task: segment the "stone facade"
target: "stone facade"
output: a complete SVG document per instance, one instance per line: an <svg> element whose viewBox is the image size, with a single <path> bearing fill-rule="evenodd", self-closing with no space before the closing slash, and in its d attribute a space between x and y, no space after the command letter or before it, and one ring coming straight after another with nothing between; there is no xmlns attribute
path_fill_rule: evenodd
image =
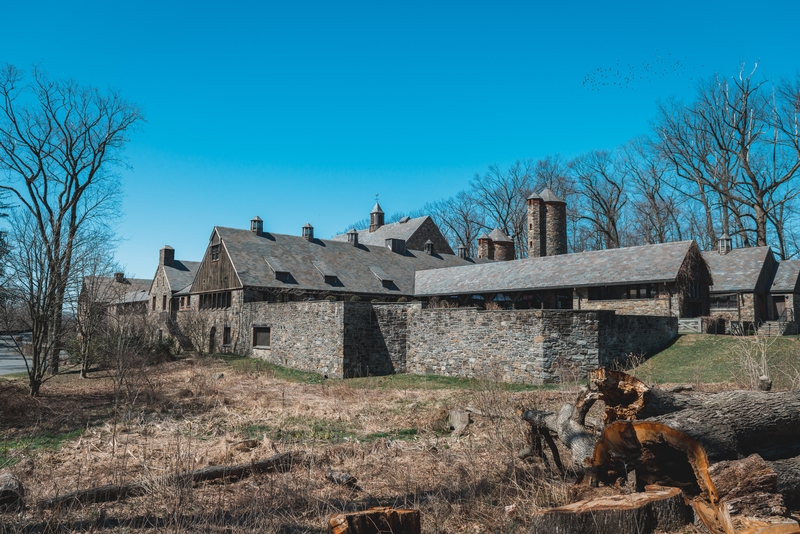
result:
<svg viewBox="0 0 800 534"><path fill-rule="evenodd" d="M563 372L582 374L589 370L625 357L628 353L648 353L664 345L677 334L677 319L665 317L619 316L612 311L539 310L480 311L473 308L445 308L423 309L421 303L394 304L317 301L277 303L259 302L241 303L241 292L236 292L230 309L204 311L200 316L206 319L200 339L208 339L208 350L233 352L260 358L280 365L339 378L400 373L431 374L466 377L495 378L505 381L537 384L557 381ZM269 328L269 346L253 347L253 328ZM188 330L197 310L178 312L178 323Z"/></svg>
<svg viewBox="0 0 800 534"><path fill-rule="evenodd" d="M545 202L546 218L546 255L550 256L563 254L567 254L567 232L566 209L566 204L562 202Z"/></svg>
<svg viewBox="0 0 800 534"><path fill-rule="evenodd" d="M659 284L659 293L657 297L652 298L605 300L589 300L589 288L577 288L573 293L573 309L580 310L612 310L624 315L637 315L666 316L675 315L680 309L680 292L674 287L670 288L663 284Z"/></svg>
<svg viewBox="0 0 800 534"><path fill-rule="evenodd" d="M427 218L419 227L412 237L406 241L406 248L413 250L425 250L424 244L429 240L434 244L434 253L449 254L454 254L450 246L441 233L438 227L432 219Z"/></svg>
<svg viewBox="0 0 800 534"><path fill-rule="evenodd" d="M544 256L546 247L544 241L546 233L545 222L545 218L541 215L544 210L544 205L541 198L533 195L527 199L528 241L528 257L540 257Z"/></svg>

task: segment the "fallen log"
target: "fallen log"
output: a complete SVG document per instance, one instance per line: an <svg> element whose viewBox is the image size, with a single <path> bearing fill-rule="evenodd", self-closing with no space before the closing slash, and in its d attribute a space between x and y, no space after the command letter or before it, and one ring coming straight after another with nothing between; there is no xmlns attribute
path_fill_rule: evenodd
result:
<svg viewBox="0 0 800 534"><path fill-rule="evenodd" d="M37 505L39 509L66 508L83 503L96 503L120 500L130 497L143 495L158 487L190 484L198 482L220 479L242 479L254 473L281 471L286 471L303 459L302 454L288 452L275 455L265 459L249 463L229 466L212 466L188 472L178 473L163 477L120 485L108 485L76 491L56 497L39 501Z"/></svg>
<svg viewBox="0 0 800 534"><path fill-rule="evenodd" d="M600 534L611 534L630 533L647 534L657 531L675 531L691 522L692 515L679 489L651 486L644 492L613 496L578 502L555 508L543 510L533 514L531 533L565 533L574 532Z"/></svg>
<svg viewBox="0 0 800 534"><path fill-rule="evenodd" d="M784 498L779 491L777 482L778 474L759 456L755 454L744 459L732 461L724 461L709 466L708 473L714 484L721 504L727 507L729 515L744 515L750 517L760 517L787 516L787 510L784 504Z"/></svg>
<svg viewBox="0 0 800 534"><path fill-rule="evenodd" d="M522 415L522 419L526 421L531 425L532 447L534 451L542 447L536 445L537 436L543 437L551 449L555 463L560 467L561 462L556 448L549 433L555 434L558 438L570 451L573 459L572 469L582 476L586 466L584 460L592 455L596 440L595 436L586 429L585 422L587 412L597 400L597 395L585 387L580 390L575 404L568 403L563 405L558 413L538 410L526 410Z"/></svg>
<svg viewBox="0 0 800 534"><path fill-rule="evenodd" d="M373 507L366 511L335 514L329 521L328 527L331 534L379 534L383 533L406 534L421 534L420 510L402 509L396 509L389 507Z"/></svg>

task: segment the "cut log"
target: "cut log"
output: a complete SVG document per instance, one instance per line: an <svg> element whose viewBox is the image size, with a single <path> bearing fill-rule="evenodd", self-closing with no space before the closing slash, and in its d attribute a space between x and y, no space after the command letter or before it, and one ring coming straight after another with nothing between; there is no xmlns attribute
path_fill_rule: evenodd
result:
<svg viewBox="0 0 800 534"><path fill-rule="evenodd" d="M745 515L751 517L763 517L786 516L787 511L784 503L784 499L778 489L778 474L759 456L755 454L741 460L719 462L709 467L708 473L714 483L721 504L725 505L730 515Z"/></svg>
<svg viewBox="0 0 800 534"><path fill-rule="evenodd" d="M691 522L691 513L680 490L676 488L666 488L648 487L646 492L629 494L578 502L556 508L546 509L533 515L531 533L574 533L612 534L629 533L648 534L657 530L674 531Z"/></svg>
<svg viewBox="0 0 800 534"><path fill-rule="evenodd" d="M777 489L783 495L785 504L788 509L794 511L800 511L800 456L795 458L785 459L767 462L768 466L777 473Z"/></svg>
<svg viewBox="0 0 800 534"><path fill-rule="evenodd" d="M385 533L402 534L421 534L420 510L396 509L388 507L373 507L366 511L335 514L329 521L328 527L331 534L381 534Z"/></svg>
<svg viewBox="0 0 800 534"><path fill-rule="evenodd" d="M19 478L11 473L2 473L0 476L0 512L16 511L24 509L24 488Z"/></svg>
<svg viewBox="0 0 800 534"><path fill-rule="evenodd" d="M288 452L275 455L265 459L249 463L229 466L212 466L188 472L178 473L164 477L121 485L109 485L72 492L64 495L39 501L37 507L41 509L64 508L83 503L96 503L120 500L125 498L143 495L157 487L192 483L226 478L233 479L242 479L254 473L290 470L292 466L302 460L303 456L297 453Z"/></svg>

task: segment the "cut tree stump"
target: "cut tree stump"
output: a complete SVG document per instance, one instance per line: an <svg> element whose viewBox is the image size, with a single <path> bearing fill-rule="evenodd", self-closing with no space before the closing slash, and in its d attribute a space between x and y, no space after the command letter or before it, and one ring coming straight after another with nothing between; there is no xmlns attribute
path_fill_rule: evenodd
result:
<svg viewBox="0 0 800 534"><path fill-rule="evenodd" d="M628 533L649 534L657 530L666 531L677 530L691 522L691 512L679 488L665 488L650 486L645 492L606 497L578 502L556 508L547 509L536 513L532 518L531 533L542 534L552 533L557 534L569 533L614 534Z"/></svg>
<svg viewBox="0 0 800 534"><path fill-rule="evenodd" d="M96 503L120 500L125 498L143 495L159 487L180 484L190 484L198 482L226 478L240 479L261 472L286 471L303 459L302 454L288 452L275 455L265 459L249 463L229 466L212 466L188 472L178 473L164 477L121 485L108 485L76 491L60 496L39 501L37 505L38 509L66 508L83 503Z"/></svg>
<svg viewBox="0 0 800 534"><path fill-rule="evenodd" d="M421 534L420 510L396 509L389 507L373 507L366 511L335 514L329 521L328 527L330 534Z"/></svg>

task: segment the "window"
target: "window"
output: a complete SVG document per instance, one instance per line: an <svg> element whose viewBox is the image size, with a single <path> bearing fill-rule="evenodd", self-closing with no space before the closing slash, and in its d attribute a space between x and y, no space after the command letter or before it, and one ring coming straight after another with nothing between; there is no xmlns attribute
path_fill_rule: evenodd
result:
<svg viewBox="0 0 800 534"><path fill-rule="evenodd" d="M152 298L152 310L155 311L156 307L156 298L154 295Z"/></svg>
<svg viewBox="0 0 800 534"><path fill-rule="evenodd" d="M185 310L190 308L190 296L182 296L184 297L180 297L180 308L181 310Z"/></svg>
<svg viewBox="0 0 800 534"><path fill-rule="evenodd" d="M726 294L724 295L710 295L710 307L712 310L729 309L738 309L737 300L737 294Z"/></svg>
<svg viewBox="0 0 800 534"><path fill-rule="evenodd" d="M700 299L701 297L700 284L697 282L692 282L690 285L690 298L695 299Z"/></svg>
<svg viewBox="0 0 800 534"><path fill-rule="evenodd" d="M231 327L229 326L224 326L223 331L223 345L228 347L231 343Z"/></svg>
<svg viewBox="0 0 800 534"><path fill-rule="evenodd" d="M658 288L657 284L635 284L637 285L613 286L606 286L592 287L588 288L589 300L610 300L633 299L641 299L654 298L658 297Z"/></svg>
<svg viewBox="0 0 800 534"><path fill-rule="evenodd" d="M164 295L162 297L162 310L166 310L167 308L167 297L168 296Z"/></svg>
<svg viewBox="0 0 800 534"><path fill-rule="evenodd" d="M270 347L270 327L258 326L253 326L253 348L261 348Z"/></svg>
<svg viewBox="0 0 800 534"><path fill-rule="evenodd" d="M210 249L211 255L211 261L215 261L219 260L220 250L220 245L218 244L216 245L211 245Z"/></svg>
<svg viewBox="0 0 800 534"><path fill-rule="evenodd" d="M199 304L200 309L218 309L231 307L231 291L223 291L225 292L206 293L199 296L200 299Z"/></svg>

